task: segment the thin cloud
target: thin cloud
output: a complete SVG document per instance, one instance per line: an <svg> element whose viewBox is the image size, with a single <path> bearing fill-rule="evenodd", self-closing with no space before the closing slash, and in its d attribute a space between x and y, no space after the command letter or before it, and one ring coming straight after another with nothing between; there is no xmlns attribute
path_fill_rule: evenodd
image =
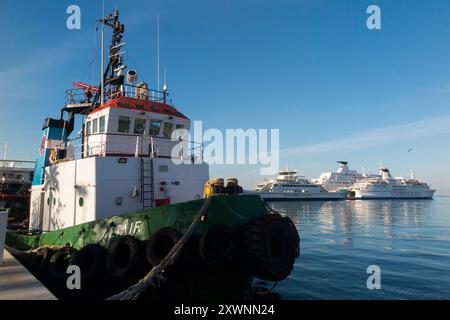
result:
<svg viewBox="0 0 450 320"><path fill-rule="evenodd" d="M373 129L356 133L350 136L340 139L335 139L321 143L301 147L289 148L280 151L281 154L286 155L311 154L318 153L327 153L337 151L350 151L363 149L397 141L410 140L433 135L446 134L450 134L450 115L440 116L442 117L431 118L415 122Z"/></svg>

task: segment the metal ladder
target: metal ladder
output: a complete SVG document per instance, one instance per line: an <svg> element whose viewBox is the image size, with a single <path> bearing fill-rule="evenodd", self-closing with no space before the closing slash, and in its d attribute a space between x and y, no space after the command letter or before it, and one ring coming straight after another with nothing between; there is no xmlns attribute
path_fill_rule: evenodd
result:
<svg viewBox="0 0 450 320"><path fill-rule="evenodd" d="M144 209L153 207L154 201L154 192L153 185L154 181L153 162L153 158L141 158L141 201Z"/></svg>

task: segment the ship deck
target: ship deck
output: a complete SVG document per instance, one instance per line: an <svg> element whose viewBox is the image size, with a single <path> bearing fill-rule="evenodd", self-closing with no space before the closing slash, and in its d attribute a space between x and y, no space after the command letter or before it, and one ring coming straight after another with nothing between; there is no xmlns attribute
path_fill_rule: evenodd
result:
<svg viewBox="0 0 450 320"><path fill-rule="evenodd" d="M5 249L4 252L4 265L0 267L0 300L56 300L56 297L51 293L19 262Z"/></svg>

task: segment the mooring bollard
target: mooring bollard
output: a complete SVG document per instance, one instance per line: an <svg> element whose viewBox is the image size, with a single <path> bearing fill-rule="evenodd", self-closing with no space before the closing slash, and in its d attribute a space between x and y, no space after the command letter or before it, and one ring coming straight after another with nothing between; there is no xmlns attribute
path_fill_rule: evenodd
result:
<svg viewBox="0 0 450 320"><path fill-rule="evenodd" d="M3 266L3 256L4 246L5 242L7 225L8 217L8 211L0 211L0 267Z"/></svg>

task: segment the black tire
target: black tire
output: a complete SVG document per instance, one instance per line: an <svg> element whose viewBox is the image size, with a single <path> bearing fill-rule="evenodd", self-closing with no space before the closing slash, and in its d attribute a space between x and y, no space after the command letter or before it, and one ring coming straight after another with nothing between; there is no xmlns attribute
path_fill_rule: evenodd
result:
<svg viewBox="0 0 450 320"><path fill-rule="evenodd" d="M181 238L181 233L177 230L171 227L166 227L158 230L152 234L147 244L145 249L146 257L148 261L151 265L155 266L159 265L175 245Z"/></svg>
<svg viewBox="0 0 450 320"><path fill-rule="evenodd" d="M292 220L288 217L284 217L285 220L289 226L292 234L292 238L295 248L295 256L296 258L300 256L300 237L296 227Z"/></svg>
<svg viewBox="0 0 450 320"><path fill-rule="evenodd" d="M26 267L29 266L30 261L31 263L32 254L31 254L27 252L23 251L14 255L14 256L20 263Z"/></svg>
<svg viewBox="0 0 450 320"><path fill-rule="evenodd" d="M199 246L201 235L202 234L197 233L193 233L185 245L183 249L182 258L184 262L187 266L196 266L200 264L202 262L199 251Z"/></svg>
<svg viewBox="0 0 450 320"><path fill-rule="evenodd" d="M55 251L51 249L47 248L43 248L37 253L36 253L32 259L32 262L31 271L34 275L42 280L42 277L46 276L46 271L48 270L48 266L51 258Z"/></svg>
<svg viewBox="0 0 450 320"><path fill-rule="evenodd" d="M238 239L235 230L228 226L219 224L211 227L202 234L199 244L199 250L200 256L203 262L208 265L216 265L229 263L233 261L237 252Z"/></svg>
<svg viewBox="0 0 450 320"><path fill-rule="evenodd" d="M88 244L79 251L73 258L70 262L70 265L75 265L79 267L81 272L81 278L83 282L87 282L91 281L94 282L99 279L104 277L105 272L106 250L103 246L96 244Z"/></svg>
<svg viewBox="0 0 450 320"><path fill-rule="evenodd" d="M27 267L29 271L33 274L34 274L34 270L37 269L37 268L40 263L42 259L42 256L38 255L38 253L36 252L31 252L29 262Z"/></svg>
<svg viewBox="0 0 450 320"><path fill-rule="evenodd" d="M48 271L48 275L51 281L57 282L61 282L65 280L68 276L67 271L68 266L70 265L71 261L74 257L76 250L71 247L65 247L55 252L49 262Z"/></svg>
<svg viewBox="0 0 450 320"><path fill-rule="evenodd" d="M122 236L115 240L108 250L106 258L106 268L111 276L118 279L123 279L133 274L138 268L143 258L143 247L141 242L133 236L127 235L126 236Z"/></svg>
<svg viewBox="0 0 450 320"><path fill-rule="evenodd" d="M285 279L291 272L293 268L296 256L296 249L294 236L291 227L286 220L279 215L271 214L252 220L248 225L244 233L244 255L250 272L260 279L268 281L280 281Z"/></svg>

